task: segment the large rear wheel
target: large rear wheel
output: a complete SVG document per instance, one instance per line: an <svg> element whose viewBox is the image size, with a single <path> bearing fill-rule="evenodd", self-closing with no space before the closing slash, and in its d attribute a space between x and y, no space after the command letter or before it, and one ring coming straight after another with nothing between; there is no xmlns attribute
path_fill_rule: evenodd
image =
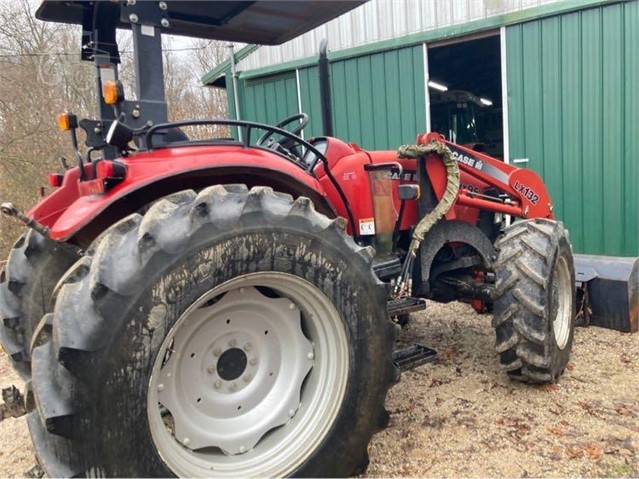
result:
<svg viewBox="0 0 639 479"><path fill-rule="evenodd" d="M30 344L32 336L44 314L51 312L53 308L51 296L54 288L59 279L78 258L57 244L33 230L29 230L18 239L11 251L5 268L0 275L0 342L15 368L25 380L30 376Z"/></svg>
<svg viewBox="0 0 639 479"><path fill-rule="evenodd" d="M385 312L385 289L372 273L370 251L357 246L345 233L343 219L331 220L315 212L309 199L293 199L264 187L218 186L196 193L182 192L155 203L143 217L134 214L108 230L96 247L94 255L78 265L59 292L54 316L52 340L34 349L34 391L39 417L29 419L37 453L48 474L98 474L110 476L207 476L231 477L300 475L307 476L346 476L363 470L367 462L367 444L385 417L383 406L385 395L396 374L391 360L395 331Z"/></svg>

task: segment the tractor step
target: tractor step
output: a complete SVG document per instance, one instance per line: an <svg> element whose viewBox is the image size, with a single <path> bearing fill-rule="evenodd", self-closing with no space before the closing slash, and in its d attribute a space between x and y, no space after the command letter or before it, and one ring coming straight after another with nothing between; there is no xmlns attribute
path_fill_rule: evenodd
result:
<svg viewBox="0 0 639 479"><path fill-rule="evenodd" d="M417 367L426 363L431 362L438 358L436 350L420 344L416 344L404 349L397 350L393 352L393 361L400 371L403 372Z"/></svg>
<svg viewBox="0 0 639 479"><path fill-rule="evenodd" d="M413 312L420 311L426 309L426 302L424 299L411 297L406 297L408 298L403 298L391 300L387 302L388 313L390 317L395 317Z"/></svg>

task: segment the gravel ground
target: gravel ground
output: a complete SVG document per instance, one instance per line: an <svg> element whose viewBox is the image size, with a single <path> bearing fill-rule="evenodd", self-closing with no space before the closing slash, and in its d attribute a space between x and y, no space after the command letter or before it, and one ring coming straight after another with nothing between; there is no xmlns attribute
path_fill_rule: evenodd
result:
<svg viewBox="0 0 639 479"><path fill-rule="evenodd" d="M402 341L408 344L417 342L434 347L439 351L440 360L403 374L402 380L389 394L387 405L391 418L389 427L375 436L370 447L370 464L366 477L547 477L570 476L597 477L639 477L639 334L630 335L598 328L581 328L577 330L572 360L559 385L532 387L509 381L500 369L493 347L494 339L489 316L478 316L466 305L456 303L448 305L430 303L427 311L414 315L402 334ZM10 418L0 422L0 477L24 476L36 464L24 418ZM0 386L21 385L4 355L0 353Z"/></svg>

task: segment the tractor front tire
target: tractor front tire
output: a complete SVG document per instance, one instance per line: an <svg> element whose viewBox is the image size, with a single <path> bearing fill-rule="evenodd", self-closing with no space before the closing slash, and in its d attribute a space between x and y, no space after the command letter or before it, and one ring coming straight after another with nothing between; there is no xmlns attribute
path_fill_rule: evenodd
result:
<svg viewBox="0 0 639 479"><path fill-rule="evenodd" d="M576 310L574 264L567 231L560 222L543 219L535 219L516 222L510 226L496 242L498 256L495 266L496 277L493 326L496 332L496 349L500 356L501 365L513 379L534 383L553 383L557 381L568 363L573 342Z"/></svg>
<svg viewBox="0 0 639 479"><path fill-rule="evenodd" d="M73 475L131 477L267 477L282 476L341 477L363 472L368 462L367 445L387 417L383 408L387 391L398 375L391 361L396 329L387 317L385 287L373 275L371 250L357 246L346 233L344 219L330 219L316 212L307 197L294 200L269 188L228 185L174 194L155 203L144 216L135 213L109 228L93 251L68 274L58 294L53 319L53 335L33 350L33 386L36 408L28 419L37 455L48 476Z"/></svg>
<svg viewBox="0 0 639 479"><path fill-rule="evenodd" d="M52 293L57 282L78 258L55 243L33 230L29 230L18 239L10 252L7 263L0 277L0 341L13 366L23 379L28 379L30 375L30 345L33 333L43 316L53 310Z"/></svg>

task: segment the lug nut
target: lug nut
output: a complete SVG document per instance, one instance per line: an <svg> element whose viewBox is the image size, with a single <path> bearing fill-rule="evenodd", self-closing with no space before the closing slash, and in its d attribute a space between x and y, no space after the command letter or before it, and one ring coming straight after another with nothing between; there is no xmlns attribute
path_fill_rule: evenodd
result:
<svg viewBox="0 0 639 479"><path fill-rule="evenodd" d="M246 450L245 446L240 446L239 451L241 453L245 453L246 451Z"/></svg>
<svg viewBox="0 0 639 479"><path fill-rule="evenodd" d="M131 14L129 17L130 22L133 23L137 23L138 21L138 16L135 14Z"/></svg>
<svg viewBox="0 0 639 479"><path fill-rule="evenodd" d="M221 356L222 352L222 349L218 348L217 348L213 351L213 355L217 357Z"/></svg>
<svg viewBox="0 0 639 479"><path fill-rule="evenodd" d="M208 367L207 370L208 374L209 374L213 375L215 372L215 368L213 367Z"/></svg>
<svg viewBox="0 0 639 479"><path fill-rule="evenodd" d="M163 1L162 1L160 2L159 3L159 8L162 10L167 10L167 3Z"/></svg>
<svg viewBox="0 0 639 479"><path fill-rule="evenodd" d="M184 446L188 446L189 445L191 441L190 442L190 438L186 437L185 437L182 442L182 443Z"/></svg>
<svg viewBox="0 0 639 479"><path fill-rule="evenodd" d="M234 338L229 341L229 346L232 347L236 347L237 345L237 340Z"/></svg>
<svg viewBox="0 0 639 479"><path fill-rule="evenodd" d="M214 383L214 387L217 389L219 389L220 388L222 384L221 380L216 380Z"/></svg>
<svg viewBox="0 0 639 479"><path fill-rule="evenodd" d="M236 391L238 386L237 385L236 383L231 383L230 388L231 391Z"/></svg>
<svg viewBox="0 0 639 479"><path fill-rule="evenodd" d="M164 386L163 384L159 384L157 388L158 391L161 392L164 390Z"/></svg>
<svg viewBox="0 0 639 479"><path fill-rule="evenodd" d="M253 366L255 366L256 365L258 361L256 357L252 357L249 361L249 364Z"/></svg>
<svg viewBox="0 0 639 479"><path fill-rule="evenodd" d="M250 351L252 347L251 343L246 343L244 346L244 350L246 351Z"/></svg>
<svg viewBox="0 0 639 479"><path fill-rule="evenodd" d="M290 303L289 305L289 309L292 310L294 310L296 307L295 303Z"/></svg>
<svg viewBox="0 0 639 479"><path fill-rule="evenodd" d="M315 352L310 352L307 354L307 358L310 360L313 360L315 356L314 353Z"/></svg>
<svg viewBox="0 0 639 479"><path fill-rule="evenodd" d="M293 417L295 415L295 411L294 409L290 409L288 414L289 414L290 417Z"/></svg>
<svg viewBox="0 0 639 479"><path fill-rule="evenodd" d="M247 373L243 377L244 381L248 383L249 382L251 381L252 377L251 375Z"/></svg>
<svg viewBox="0 0 639 479"><path fill-rule="evenodd" d="M165 19L167 18L162 18L164 19L161 19L161 25L166 28L167 27L169 27L169 20Z"/></svg>

